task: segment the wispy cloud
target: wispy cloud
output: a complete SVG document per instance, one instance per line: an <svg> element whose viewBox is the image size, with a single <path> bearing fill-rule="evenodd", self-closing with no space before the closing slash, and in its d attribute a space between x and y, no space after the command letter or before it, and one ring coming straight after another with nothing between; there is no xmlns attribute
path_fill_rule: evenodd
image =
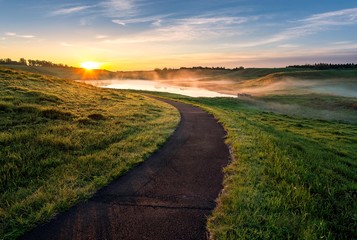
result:
<svg viewBox="0 0 357 240"><path fill-rule="evenodd" d="M296 48L300 46L296 44L280 44L282 45L278 45L278 47L283 48Z"/></svg>
<svg viewBox="0 0 357 240"><path fill-rule="evenodd" d="M218 37L223 36L228 37L237 34L237 32L233 30L240 24L247 22L249 18L241 17L229 17L213 16L211 17L197 17L180 19L176 20L172 23L167 26L164 26L155 30L157 36L165 36L164 40L165 39L177 38L175 40L185 40L202 39L202 38L206 39L214 37ZM172 37L169 36L172 35Z"/></svg>
<svg viewBox="0 0 357 240"><path fill-rule="evenodd" d="M224 36L228 37L233 35L240 34L236 31L234 31L239 25L249 21L251 18L245 17L200 16L178 19L166 18L163 16L155 16L157 17L138 18L122 21L124 20L113 20L114 23L125 26L131 23L151 22L153 28L129 37L123 37L115 39L106 39L104 43L133 43L156 42L183 41L189 41L199 39L207 39Z"/></svg>
<svg viewBox="0 0 357 240"><path fill-rule="evenodd" d="M99 4L100 7L104 9L104 12L107 16L111 17L115 17L134 16L138 11L138 6L136 1L134 0L107 0Z"/></svg>
<svg viewBox="0 0 357 240"><path fill-rule="evenodd" d="M35 36L33 35L23 35L12 32L6 32L4 35L7 37L17 38L30 39L35 38Z"/></svg>
<svg viewBox="0 0 357 240"><path fill-rule="evenodd" d="M61 42L60 45L66 47L72 47L75 45L65 42Z"/></svg>
<svg viewBox="0 0 357 240"><path fill-rule="evenodd" d="M95 10L94 10L90 12L88 12L88 14L80 18L79 23L80 26L88 26L93 24L98 17L95 13Z"/></svg>
<svg viewBox="0 0 357 240"><path fill-rule="evenodd" d="M350 41L336 41L338 42L334 42L331 44L336 45L343 45L353 43Z"/></svg>
<svg viewBox="0 0 357 240"><path fill-rule="evenodd" d="M148 23L148 22L155 26L160 26L161 24L162 19L167 17L170 15L156 15L158 16L141 17L137 18L121 19L113 19L112 22L119 25L125 26L129 24L144 23Z"/></svg>
<svg viewBox="0 0 357 240"><path fill-rule="evenodd" d="M160 19L155 20L157 21L152 22L152 24L153 26L158 27L162 26L162 20Z"/></svg>
<svg viewBox="0 0 357 240"><path fill-rule="evenodd" d="M309 24L318 25L342 25L353 24L357 22L357 8L349 8L351 9L346 9L335 11L318 14L315 14L308 18L301 20L301 22L305 22Z"/></svg>
<svg viewBox="0 0 357 240"><path fill-rule="evenodd" d="M340 42L332 43L332 45L328 47L331 49L338 50L340 51L341 50L353 50L351 49L357 50L357 43L355 43L346 41L344 42Z"/></svg>
<svg viewBox="0 0 357 240"><path fill-rule="evenodd" d="M96 39L105 39L110 37L106 35L105 35L98 35L97 34Z"/></svg>
<svg viewBox="0 0 357 240"><path fill-rule="evenodd" d="M133 9L135 0L108 0L103 2L102 5L108 8L115 9L113 10L118 10L120 11Z"/></svg>
<svg viewBox="0 0 357 240"><path fill-rule="evenodd" d="M240 24L248 21L248 18L246 17L226 17L216 16L214 17L195 17L179 20L182 24L189 25L209 25L213 24L214 25L218 24L227 25Z"/></svg>
<svg viewBox="0 0 357 240"><path fill-rule="evenodd" d="M18 35L19 38L31 39L36 37L33 35Z"/></svg>
<svg viewBox="0 0 357 240"><path fill-rule="evenodd" d="M62 8L52 11L50 15L54 16L63 15L67 15L81 12L85 10L93 7L94 6L84 5L82 6L78 6L66 8Z"/></svg>
<svg viewBox="0 0 357 240"><path fill-rule="evenodd" d="M126 26L127 23L125 21L119 20L112 20L112 22L119 25Z"/></svg>
<svg viewBox="0 0 357 240"><path fill-rule="evenodd" d="M315 34L319 32L331 29L333 27L340 26L357 24L357 8L351 8L342 10L323 13L313 15L304 19L298 20L292 23L298 24L297 25L286 29L279 33L260 41L257 41L244 44L240 44L241 47L253 47L268 44L280 42L297 38L305 37L309 35Z"/></svg>

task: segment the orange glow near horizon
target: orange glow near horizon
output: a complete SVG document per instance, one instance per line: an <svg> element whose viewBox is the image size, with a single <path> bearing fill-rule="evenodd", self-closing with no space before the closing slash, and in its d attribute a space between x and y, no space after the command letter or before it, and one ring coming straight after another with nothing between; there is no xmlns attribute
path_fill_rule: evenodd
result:
<svg viewBox="0 0 357 240"><path fill-rule="evenodd" d="M87 70L99 69L101 64L97 62L88 61L80 63L81 68L83 68Z"/></svg>

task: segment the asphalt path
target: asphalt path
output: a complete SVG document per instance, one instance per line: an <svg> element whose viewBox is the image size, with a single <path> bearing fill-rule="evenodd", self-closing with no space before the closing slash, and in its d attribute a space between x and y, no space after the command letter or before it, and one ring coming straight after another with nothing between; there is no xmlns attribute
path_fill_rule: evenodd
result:
<svg viewBox="0 0 357 240"><path fill-rule="evenodd" d="M207 239L208 235L206 228L207 217L210 215L216 204L216 200L222 188L223 174L222 170L229 160L229 151L224 142L226 132L213 116L197 107L175 101L160 99L174 106L180 111L181 119L179 126L163 147L155 153L144 162L96 193L92 198L73 207L66 212L59 214L50 221L26 233L21 239L45 240L54 239L74 240L107 239L196 239Z"/></svg>

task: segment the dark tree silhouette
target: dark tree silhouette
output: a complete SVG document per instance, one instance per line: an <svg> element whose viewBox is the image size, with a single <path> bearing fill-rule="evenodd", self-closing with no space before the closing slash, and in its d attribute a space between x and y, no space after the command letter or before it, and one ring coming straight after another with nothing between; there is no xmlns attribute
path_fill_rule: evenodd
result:
<svg viewBox="0 0 357 240"><path fill-rule="evenodd" d="M20 58L20 60L19 61L15 61L9 58L4 58L6 59L0 59L0 64L13 65L21 65L37 67L58 67L65 68L69 67L68 65L60 63L58 64L52 63L51 61L39 60L30 60L32 59L27 60L24 58Z"/></svg>
<svg viewBox="0 0 357 240"><path fill-rule="evenodd" d="M319 70L338 69L357 69L357 64L353 63L338 64L324 63L317 63L313 64L295 65L287 66L287 68L296 68L313 69Z"/></svg>

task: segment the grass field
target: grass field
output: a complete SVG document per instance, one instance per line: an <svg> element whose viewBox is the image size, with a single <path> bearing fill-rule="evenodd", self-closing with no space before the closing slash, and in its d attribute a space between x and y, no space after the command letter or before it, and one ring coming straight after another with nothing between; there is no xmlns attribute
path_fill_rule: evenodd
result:
<svg viewBox="0 0 357 240"><path fill-rule="evenodd" d="M208 228L213 239L354 239L357 235L357 124L329 121L289 116L260 109L248 102L232 98L193 98L161 93L160 96L168 97L200 106L213 114L224 126L228 133L227 142L232 149L233 160L225 170L224 190L218 200L218 205L213 214L209 219ZM302 101L306 105L308 101L290 96L290 100L282 97L281 101L287 101L291 104L295 101ZM347 101L349 106L351 100L342 99L338 101ZM333 102L337 99L325 99Z"/></svg>
<svg viewBox="0 0 357 240"><path fill-rule="evenodd" d="M245 101L249 103L250 107L259 109L263 111L268 111L297 117L301 117L332 121L338 121L350 123L357 123L357 98L339 96L326 94L312 93L307 93L303 94L296 94L270 95L246 98Z"/></svg>
<svg viewBox="0 0 357 240"><path fill-rule="evenodd" d="M36 224L47 220L55 214L68 208L77 202L87 198L97 190L145 159L162 144L173 131L178 123L179 113L171 106L138 94L98 88L65 80L0 68L0 239L14 239Z"/></svg>
<svg viewBox="0 0 357 240"><path fill-rule="evenodd" d="M95 70L87 71L84 69L72 67L46 67L34 66L18 65L14 65L0 64L0 67L8 68L21 71L55 77L74 80L89 79L91 80L96 79L111 79L116 77L115 72L108 71L104 70Z"/></svg>
<svg viewBox="0 0 357 240"><path fill-rule="evenodd" d="M208 223L208 228L213 239L355 239L357 235L357 120L357 98L326 94L316 91L300 94L295 90L296 85L289 85L290 90L280 94L276 92L241 99L233 98L193 98L163 93L154 93L160 96L167 97L197 105L214 114L228 132L227 141L232 151L233 161L225 169L224 190L218 200L218 205ZM104 90L63 80L7 70L0 70L0 135L1 187L0 208L1 238L11 239L21 234L35 223L50 218L54 213L64 210L79 200L86 198L97 189L145 158L163 142L177 124L178 115L172 108L132 91ZM325 81L335 83L340 77L350 83L355 73L346 71L332 73L315 71L320 75L316 81L323 81L320 77L333 76ZM262 85L286 78L286 73L273 73L285 76L253 80ZM311 71L299 74L302 82L312 78ZM355 85L353 81L348 88L353 90ZM253 74L263 74L263 70Z"/></svg>

